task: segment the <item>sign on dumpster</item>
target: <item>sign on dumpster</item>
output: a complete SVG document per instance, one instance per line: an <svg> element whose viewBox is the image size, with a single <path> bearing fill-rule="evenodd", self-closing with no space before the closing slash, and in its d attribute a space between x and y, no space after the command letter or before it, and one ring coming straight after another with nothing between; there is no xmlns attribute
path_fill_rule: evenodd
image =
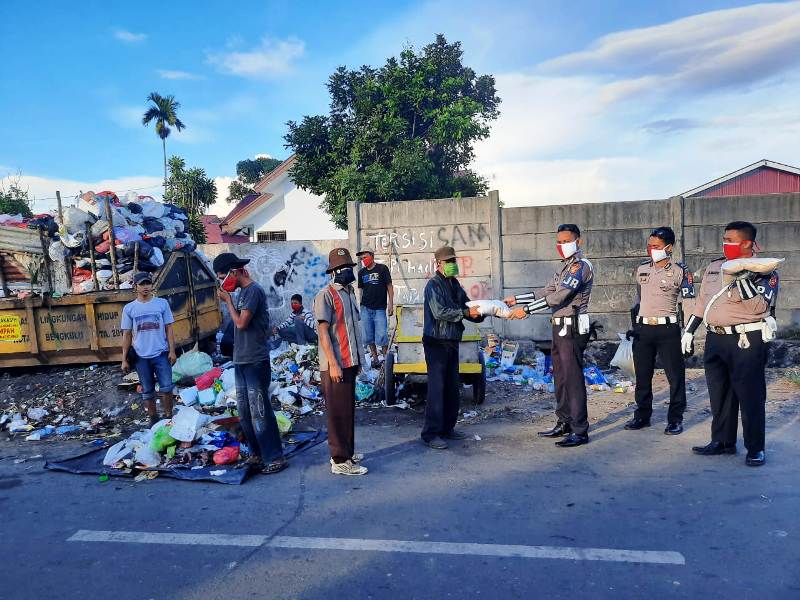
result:
<svg viewBox="0 0 800 600"><path fill-rule="evenodd" d="M22 338L21 317L17 315L2 315L0 318L0 341L15 342L20 341Z"/></svg>

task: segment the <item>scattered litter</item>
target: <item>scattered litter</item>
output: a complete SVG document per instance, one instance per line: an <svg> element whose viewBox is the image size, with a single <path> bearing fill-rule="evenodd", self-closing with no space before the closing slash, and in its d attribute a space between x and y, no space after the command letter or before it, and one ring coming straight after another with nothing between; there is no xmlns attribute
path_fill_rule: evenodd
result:
<svg viewBox="0 0 800 600"><path fill-rule="evenodd" d="M109 475L105 474L98 476L98 481L101 482L105 482L109 481Z"/></svg>
<svg viewBox="0 0 800 600"><path fill-rule="evenodd" d="M210 471L210 475L214 476L216 476L214 477L223 475L228 471L223 469L224 470L214 470Z"/></svg>
<svg viewBox="0 0 800 600"><path fill-rule="evenodd" d="M479 435L475 434L474 436L474 440L477 441L481 441L482 439Z"/></svg>

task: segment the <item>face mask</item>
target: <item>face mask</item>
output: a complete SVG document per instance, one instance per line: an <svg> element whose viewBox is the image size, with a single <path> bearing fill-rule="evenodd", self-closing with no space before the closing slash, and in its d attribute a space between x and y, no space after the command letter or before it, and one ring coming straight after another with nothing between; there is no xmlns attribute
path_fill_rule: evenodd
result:
<svg viewBox="0 0 800 600"><path fill-rule="evenodd" d="M459 274L459 268L457 262L446 262L443 267L443 273L446 277L450 278L455 277Z"/></svg>
<svg viewBox="0 0 800 600"><path fill-rule="evenodd" d="M741 243L723 243L723 251L724 255L727 260L733 260L738 258L742 256L742 252Z"/></svg>
<svg viewBox="0 0 800 600"><path fill-rule="evenodd" d="M668 258L669 254L666 249L653 248L649 248L648 251L651 258L654 263L657 263Z"/></svg>
<svg viewBox="0 0 800 600"><path fill-rule="evenodd" d="M292 301L291 306L292 311L296 313L300 311L302 307L303 306L299 303L293 302Z"/></svg>
<svg viewBox="0 0 800 600"><path fill-rule="evenodd" d="M237 288L237 279L232 270L227 275L223 281L221 285L222 289L229 293L233 293Z"/></svg>
<svg viewBox="0 0 800 600"><path fill-rule="evenodd" d="M339 269L334 272L334 283L337 283L345 287L355 281L355 276L351 267L344 267Z"/></svg>
<svg viewBox="0 0 800 600"><path fill-rule="evenodd" d="M362 258L362 263L364 267L368 269L372 267L374 264L374 260L372 256L366 255Z"/></svg>
<svg viewBox="0 0 800 600"><path fill-rule="evenodd" d="M577 241L573 241L568 243L560 244L556 244L557 250L562 259L568 259L577 252L578 248Z"/></svg>

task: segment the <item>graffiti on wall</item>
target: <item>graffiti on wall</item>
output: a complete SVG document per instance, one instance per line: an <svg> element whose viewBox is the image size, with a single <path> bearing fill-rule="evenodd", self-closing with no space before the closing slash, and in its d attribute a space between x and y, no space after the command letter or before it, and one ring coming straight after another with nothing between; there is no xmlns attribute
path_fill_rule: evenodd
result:
<svg viewBox="0 0 800 600"><path fill-rule="evenodd" d="M416 252L433 251L439 247L447 245L462 248L488 247L489 233L487 226L482 223L477 224L453 225L415 229L383 230L363 233L363 237L376 252L387 251L391 249L407 252Z"/></svg>

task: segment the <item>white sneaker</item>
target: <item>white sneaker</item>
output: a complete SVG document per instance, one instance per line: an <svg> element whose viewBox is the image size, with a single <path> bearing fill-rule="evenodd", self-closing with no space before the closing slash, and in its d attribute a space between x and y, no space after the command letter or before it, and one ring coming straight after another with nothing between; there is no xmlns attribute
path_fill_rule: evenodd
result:
<svg viewBox="0 0 800 600"><path fill-rule="evenodd" d="M334 463L333 459L331 459L331 470L332 474L349 475L363 475L367 474L368 470L366 467L354 464L352 460L348 460L343 463Z"/></svg>

